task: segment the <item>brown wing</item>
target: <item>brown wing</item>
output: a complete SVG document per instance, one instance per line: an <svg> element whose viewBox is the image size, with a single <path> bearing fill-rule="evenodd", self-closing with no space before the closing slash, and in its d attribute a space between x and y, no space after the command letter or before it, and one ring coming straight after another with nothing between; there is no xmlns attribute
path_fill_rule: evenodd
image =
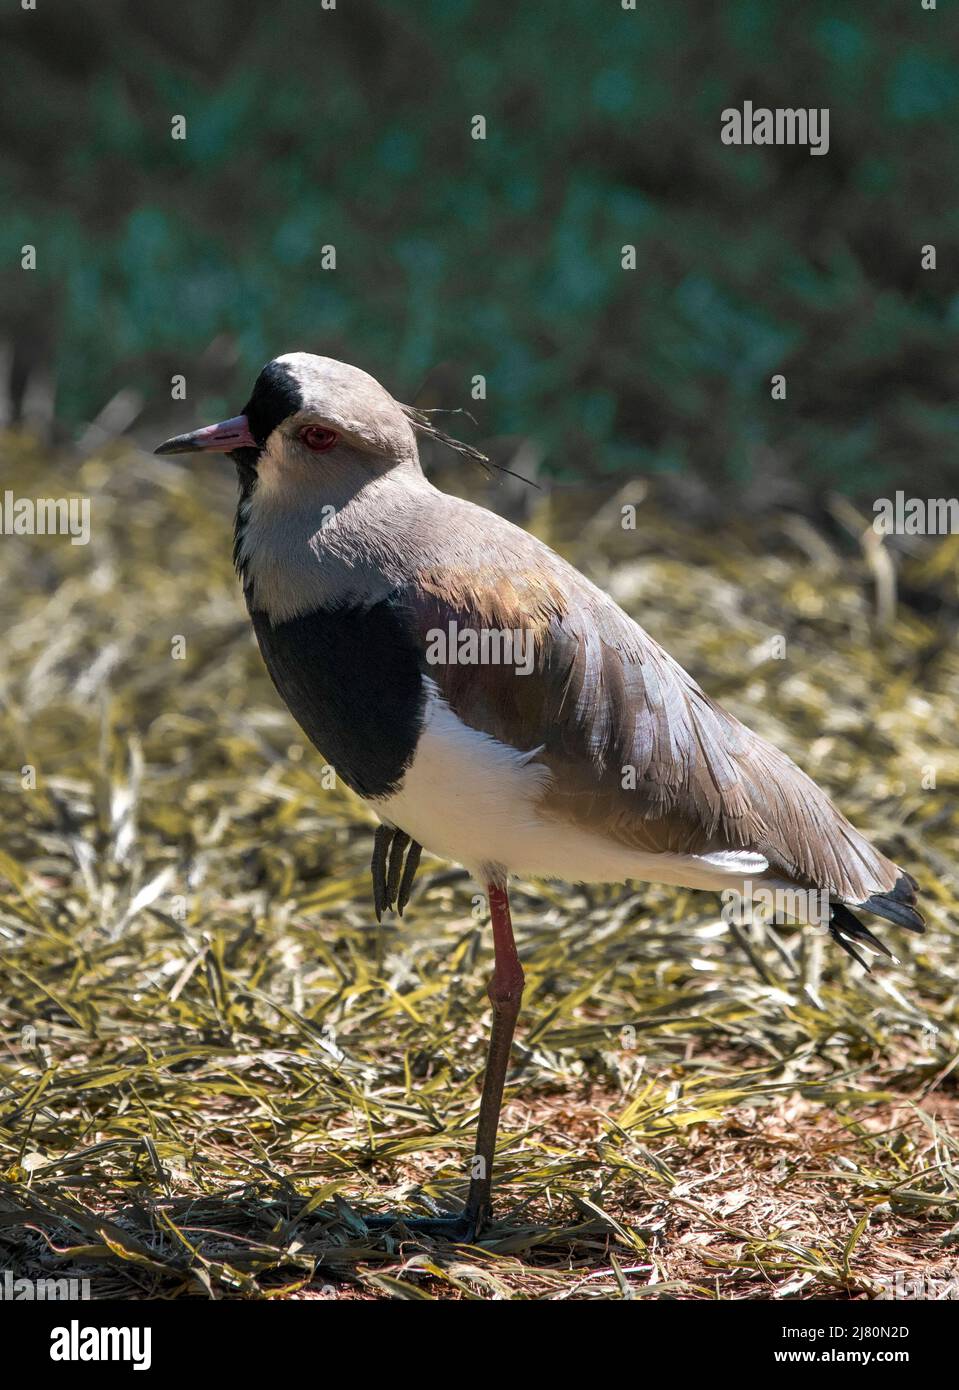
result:
<svg viewBox="0 0 959 1390"><path fill-rule="evenodd" d="M615 838L623 845L647 852L703 853L747 849L767 857L770 876L829 891L850 904L895 892L896 901L915 901L912 882L846 820L820 788L787 757L712 701L680 666L606 595L543 547L511 567L493 563L485 573L433 567L399 597L424 643L431 631L499 629L529 633L535 645L535 668L525 676L512 665L434 664L424 668L463 722L520 750L532 750L553 776L540 808L548 816Z"/></svg>

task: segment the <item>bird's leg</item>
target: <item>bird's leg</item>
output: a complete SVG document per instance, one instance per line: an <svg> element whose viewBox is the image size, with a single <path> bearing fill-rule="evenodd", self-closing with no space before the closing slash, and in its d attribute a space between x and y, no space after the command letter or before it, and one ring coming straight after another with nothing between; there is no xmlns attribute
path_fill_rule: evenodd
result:
<svg viewBox="0 0 959 1390"><path fill-rule="evenodd" d="M512 1041L523 993L525 978L517 953L512 929L507 888L491 882L487 888L494 942L495 961L493 974L488 989L493 1015L466 1215L472 1230L477 1231L490 1218L492 1172L499 1118Z"/></svg>
<svg viewBox="0 0 959 1390"><path fill-rule="evenodd" d="M525 980L514 941L506 886L492 883L487 887L494 941L494 969L487 992L492 1005L493 1017L467 1204L462 1214L406 1217L388 1214L367 1216L363 1219L371 1230L389 1229L401 1224L411 1231L459 1241L472 1241L490 1217L492 1171L502 1098L515 1026L521 1003ZM394 832L383 826L384 836L378 837L374 860L374 885L387 874L387 854ZM419 847L414 841L409 852L418 854ZM384 882L383 894L388 897L389 890Z"/></svg>

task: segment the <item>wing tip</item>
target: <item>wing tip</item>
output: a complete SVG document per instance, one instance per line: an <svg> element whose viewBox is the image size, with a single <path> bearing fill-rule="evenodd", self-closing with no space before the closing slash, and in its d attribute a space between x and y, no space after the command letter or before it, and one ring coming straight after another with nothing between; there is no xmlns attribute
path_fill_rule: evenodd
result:
<svg viewBox="0 0 959 1390"><path fill-rule="evenodd" d="M915 878L901 870L894 887L886 893L873 894L856 906L896 925L917 934L923 934L925 930L925 919L916 907L919 886Z"/></svg>

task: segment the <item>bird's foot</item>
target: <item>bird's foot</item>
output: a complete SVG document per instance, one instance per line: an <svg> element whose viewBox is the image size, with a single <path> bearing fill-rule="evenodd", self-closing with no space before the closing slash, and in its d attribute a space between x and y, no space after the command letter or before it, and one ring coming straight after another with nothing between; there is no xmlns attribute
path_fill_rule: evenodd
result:
<svg viewBox="0 0 959 1390"><path fill-rule="evenodd" d="M394 907L401 917L409 899L422 848L403 831L393 827L380 824L375 833L371 870L373 885L374 907L377 921L381 920L383 912Z"/></svg>
<svg viewBox="0 0 959 1390"><path fill-rule="evenodd" d="M480 1224L476 1218L466 1212L459 1214L438 1214L431 1216L407 1216L401 1213L390 1213L373 1216L363 1216L364 1224L372 1231L394 1231L400 1236L405 1231L412 1235L425 1235L435 1239L457 1244L470 1244L475 1241L480 1229Z"/></svg>

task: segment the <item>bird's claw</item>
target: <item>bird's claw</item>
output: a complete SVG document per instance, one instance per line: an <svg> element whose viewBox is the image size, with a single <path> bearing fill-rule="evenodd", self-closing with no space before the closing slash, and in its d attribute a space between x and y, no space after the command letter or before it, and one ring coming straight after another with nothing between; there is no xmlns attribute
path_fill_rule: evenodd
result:
<svg viewBox="0 0 959 1390"><path fill-rule="evenodd" d="M375 833L371 869L375 915L378 922L382 920L383 912L394 907L401 917L408 902L421 853L421 846L400 829L380 824Z"/></svg>

